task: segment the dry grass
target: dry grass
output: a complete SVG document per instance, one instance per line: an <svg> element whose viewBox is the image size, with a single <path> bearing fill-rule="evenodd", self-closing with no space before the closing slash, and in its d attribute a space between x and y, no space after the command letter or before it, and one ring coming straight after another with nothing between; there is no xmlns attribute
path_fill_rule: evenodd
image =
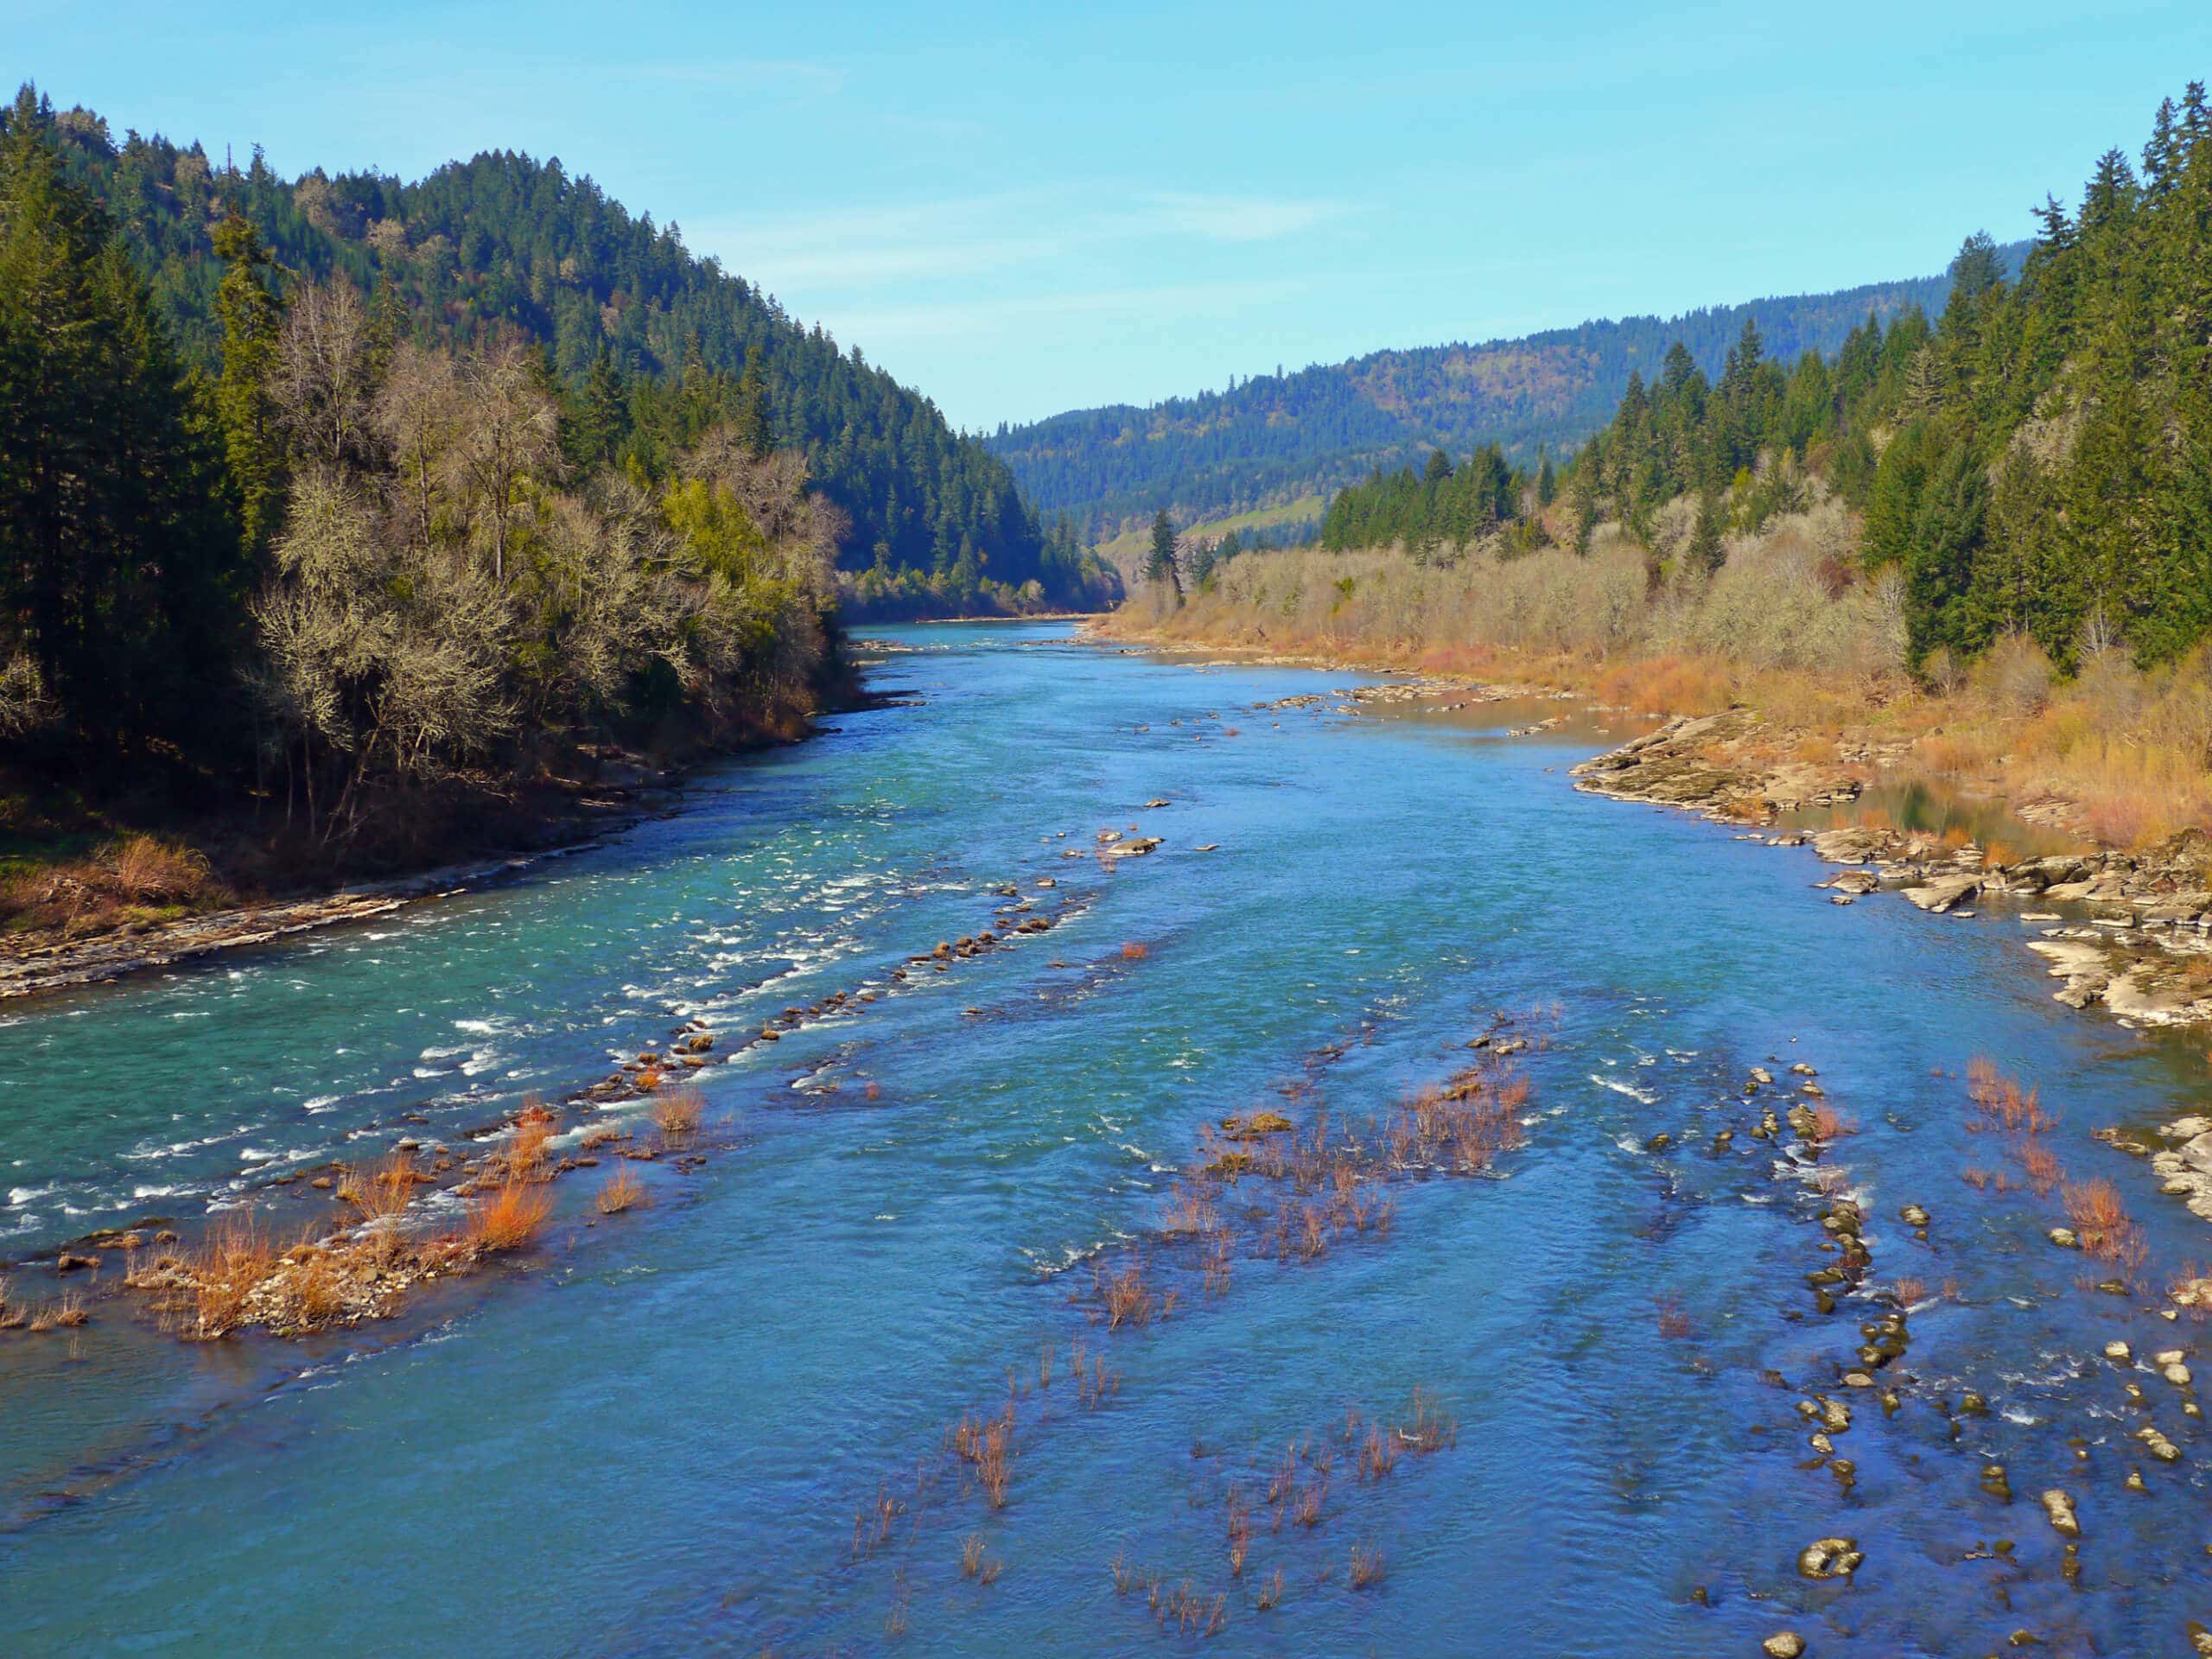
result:
<svg viewBox="0 0 2212 1659"><path fill-rule="evenodd" d="M1152 1321L1158 1300L1147 1281L1146 1265L1141 1258L1129 1263L1118 1273L1109 1274L1102 1267L1095 1272L1094 1283L1098 1296L1106 1311L1109 1329L1118 1329L1123 1325L1141 1326Z"/></svg>
<svg viewBox="0 0 2212 1659"><path fill-rule="evenodd" d="M514 1179L537 1179L542 1177L547 1147L555 1128L549 1116L542 1119L526 1116L518 1120L502 1159L508 1174Z"/></svg>
<svg viewBox="0 0 2212 1659"><path fill-rule="evenodd" d="M1913 1276L1901 1276L1894 1284L1894 1294L1899 1304L1909 1308L1926 1300L1928 1287L1923 1281Z"/></svg>
<svg viewBox="0 0 2212 1659"><path fill-rule="evenodd" d="M595 1206L601 1214L609 1216L620 1214L648 1203L643 1184L632 1171L626 1167L618 1171L601 1185L594 1198Z"/></svg>
<svg viewBox="0 0 2212 1659"><path fill-rule="evenodd" d="M1823 1100L1815 1104L1811 1115L1813 1133L1810 1138L1823 1146L1830 1144L1840 1138L1858 1133L1856 1122Z"/></svg>
<svg viewBox="0 0 2212 1659"><path fill-rule="evenodd" d="M1241 1577L1247 1560L1253 1534L1250 1509L1236 1488L1231 1486L1225 1499L1225 1533L1231 1578Z"/></svg>
<svg viewBox="0 0 2212 1659"><path fill-rule="evenodd" d="M29 1312L26 1327L30 1334L42 1334L56 1329L81 1326L88 1322L89 1317L81 1295L73 1292L65 1294L54 1302L44 1304Z"/></svg>
<svg viewBox="0 0 2212 1659"><path fill-rule="evenodd" d="M1686 1339L1691 1335L1692 1328L1690 1319L1679 1297L1671 1293L1666 1293L1655 1300L1658 1332L1664 1338L1676 1340Z"/></svg>
<svg viewBox="0 0 2212 1659"><path fill-rule="evenodd" d="M1818 763L1835 739L1869 735L1911 747L1911 769L1968 781L2015 806L2053 798L2078 804L2087 830L2107 846L2145 849L2189 826L2212 828L2212 644L2168 666L2140 671L2120 650L2084 650L2078 674L2062 680L2030 641L2002 639L1968 671L1918 683L1905 672L1901 580L1893 572L1857 576L1858 522L1832 499L1732 543L1727 564L1711 582L1681 576L1647 594L1642 548L1607 524L1583 559L1556 547L1517 558L1486 543L1453 563L1421 566L1398 548L1333 554L1316 548L1236 560L1179 610L1141 587L1111 626L1194 644L1245 645L1358 664L1584 690L1637 712L1699 714L1744 702L1797 732L1777 754ZM1656 541L1663 556L1679 553L1688 522L1677 502L1662 513Z"/></svg>
<svg viewBox="0 0 2212 1659"><path fill-rule="evenodd" d="M238 1329L244 1321L251 1292L272 1273L279 1255L278 1249L251 1213L244 1213L219 1218L188 1262L187 1300L177 1311L188 1316L189 1323L181 1326L181 1333L196 1340L213 1340Z"/></svg>
<svg viewBox="0 0 2212 1659"><path fill-rule="evenodd" d="M2047 1196L2064 1180L2064 1171L2056 1154L2040 1140L2028 1140L2016 1148L2016 1155L2027 1176L2030 1185L2039 1195Z"/></svg>
<svg viewBox="0 0 2212 1659"><path fill-rule="evenodd" d="M531 1243L550 1217L553 1206L553 1196L542 1186L511 1179L493 1193L478 1198L471 1208L463 1236L472 1248L485 1254L516 1250Z"/></svg>
<svg viewBox="0 0 2212 1659"><path fill-rule="evenodd" d="M354 1207L365 1222L388 1222L400 1217L408 1208L415 1186L430 1179L418 1168L411 1151L393 1151L369 1166L347 1168L340 1175L335 1186L335 1197Z"/></svg>
<svg viewBox="0 0 2212 1659"><path fill-rule="evenodd" d="M672 1140L689 1135L698 1128L704 1109L704 1096L696 1087L687 1084L664 1091L655 1097L648 1115L663 1136Z"/></svg>
<svg viewBox="0 0 2212 1659"><path fill-rule="evenodd" d="M2078 1184L2069 1182L2063 1187L2063 1202L2082 1249L2092 1256L2132 1268L2140 1268L2146 1255L2146 1244L2140 1230L2129 1217L2117 1188L2109 1181L2098 1177Z"/></svg>
<svg viewBox="0 0 2212 1659"><path fill-rule="evenodd" d="M215 877L206 856L198 850L149 835L133 833L111 842L86 858L23 870L0 882L0 925L35 930L54 930L73 936L99 931L128 922L213 907L233 896Z"/></svg>
<svg viewBox="0 0 2212 1659"><path fill-rule="evenodd" d="M1351 1553L1348 1581L1351 1588L1356 1591L1365 1590L1381 1583L1386 1574L1387 1566L1382 1552L1354 1544Z"/></svg>
<svg viewBox="0 0 2212 1659"><path fill-rule="evenodd" d="M1013 1406L1010 1401L1001 1415L979 1421L964 1414L950 1433L950 1446L955 1456L968 1466L990 1509L1000 1510L1007 1505L1009 1483L1008 1463L1014 1421Z"/></svg>
<svg viewBox="0 0 2212 1659"><path fill-rule="evenodd" d="M1980 1122L1968 1126L2015 1135L2036 1136L2055 1126L2055 1120L2042 1108L2037 1090L2024 1090L2016 1080L2000 1072L1988 1057L1978 1055L1970 1059L1967 1069L1968 1095Z"/></svg>

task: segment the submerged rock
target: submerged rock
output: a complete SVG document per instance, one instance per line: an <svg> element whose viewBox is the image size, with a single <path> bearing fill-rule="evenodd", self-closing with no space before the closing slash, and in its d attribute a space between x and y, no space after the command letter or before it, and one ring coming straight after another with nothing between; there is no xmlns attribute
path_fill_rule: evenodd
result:
<svg viewBox="0 0 2212 1659"><path fill-rule="evenodd" d="M1798 1559L1798 1571L1806 1579L1821 1581L1849 1577L1864 1560L1863 1553L1857 1548L1855 1540L1845 1537L1830 1537L1815 1540L1802 1549Z"/></svg>
<svg viewBox="0 0 2212 1659"><path fill-rule="evenodd" d="M2062 1536L2075 1540L2081 1536L2081 1529L2072 1497L2062 1489L2049 1489L2041 1494L2040 1499L2051 1525Z"/></svg>
<svg viewBox="0 0 2212 1659"><path fill-rule="evenodd" d="M2137 1432L2136 1438L2141 1440L2154 1457L2164 1462L2177 1462L2183 1457L2180 1448L2154 1427L2147 1426Z"/></svg>

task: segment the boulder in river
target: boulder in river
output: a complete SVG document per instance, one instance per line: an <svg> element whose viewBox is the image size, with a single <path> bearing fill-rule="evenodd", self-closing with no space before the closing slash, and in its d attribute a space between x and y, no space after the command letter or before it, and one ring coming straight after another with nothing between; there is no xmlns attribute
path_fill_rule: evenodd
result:
<svg viewBox="0 0 2212 1659"><path fill-rule="evenodd" d="M1823 1580L1849 1577L1864 1560L1863 1553L1857 1548L1855 1540L1844 1537L1827 1537L1816 1540L1804 1548L1798 1559L1798 1571L1807 1580Z"/></svg>
<svg viewBox="0 0 2212 1659"><path fill-rule="evenodd" d="M2041 1494L2040 1500L2053 1528L2063 1536L2071 1539L2080 1538L2081 1529L2072 1498L2062 1489L2049 1489Z"/></svg>
<svg viewBox="0 0 2212 1659"><path fill-rule="evenodd" d="M1766 1638L1762 1644L1762 1652L1770 1659L1801 1659L1807 1650L1805 1641L1796 1631L1783 1630Z"/></svg>
<svg viewBox="0 0 2212 1659"><path fill-rule="evenodd" d="M1904 896L1919 908L1932 913L1946 913L1981 890L1983 880L1980 874L1961 873L1934 875L1923 885L1904 888Z"/></svg>

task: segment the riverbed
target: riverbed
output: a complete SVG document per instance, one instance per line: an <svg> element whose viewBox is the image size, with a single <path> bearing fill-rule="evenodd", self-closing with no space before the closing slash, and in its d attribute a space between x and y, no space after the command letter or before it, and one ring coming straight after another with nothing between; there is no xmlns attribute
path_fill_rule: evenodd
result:
<svg viewBox="0 0 2212 1659"><path fill-rule="evenodd" d="M1818 860L1696 818L1575 792L1568 768L1628 734L1544 702L1365 713L1341 694L1375 676L1160 659L1075 639L1064 623L891 628L868 672L893 705L837 717L812 741L709 771L677 810L513 882L296 944L11 1009L0 1024L0 1253L23 1259L99 1228L301 1202L283 1177L415 1139L461 1145L535 1092L556 1102L699 1020L730 1050L784 1010L847 991L851 1005L703 1071L702 1163L643 1165L651 1207L602 1218L577 1180L537 1249L433 1294L394 1322L315 1339L181 1344L109 1300L78 1330L0 1332L0 1599L10 1654L933 1654L1745 1655L1790 1630L1815 1656L1994 1652L2024 1630L2056 1654L2184 1653L2212 1605L2202 1422L2154 1355L2212 1365L2202 1326L2163 1290L2212 1240L2139 1159L2094 1138L2212 1109L2200 1052L2059 1007L2012 910L1930 918L1891 897L1831 906ZM1160 1228L1209 1124L1259 1110L1360 1121L1516 1043L1522 1141L1476 1173L1387 1179L1391 1222L1287 1254L1242 1232L1219 1274ZM2110 1179L2143 1234L2143 1261L2120 1270L2048 1243L2062 1198L2018 1178L1967 1100L1975 1056L2037 1090L2069 1180ZM1379 1473L1359 1467L1365 1426L1412 1421L1415 1393L1451 1429ZM1839 1202L1858 1205L1872 1268L1818 1303ZM940 943L1049 911L1053 930L894 978ZM1001 1505L955 1443L962 1419L1009 1423ZM1098 1280L1141 1262L1160 1299L1144 1319L1109 1327ZM1759 1120L1815 1098L1847 1128L1815 1154ZM1904 1305L1910 1346L1853 1385L1863 1330ZM1865 1558L1849 1578L1806 1579L1800 1551L1836 1536ZM2070 1558L2037 1497L2056 1488L2076 1503L2082 1535ZM1827 1401L1852 1421L1816 1447ZM1294 1498L1268 1501L1289 1453Z"/></svg>

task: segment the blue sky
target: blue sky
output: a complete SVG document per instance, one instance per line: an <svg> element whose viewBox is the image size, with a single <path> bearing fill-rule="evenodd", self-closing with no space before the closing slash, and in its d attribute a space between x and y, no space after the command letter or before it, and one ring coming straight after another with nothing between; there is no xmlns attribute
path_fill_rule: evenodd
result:
<svg viewBox="0 0 2212 1659"><path fill-rule="evenodd" d="M264 149L283 172L375 165L410 176L486 147L553 155L778 295L788 308L932 395L957 424L977 428L1107 401L1139 402L1360 353L1929 272L1975 227L2012 239L2047 188L2070 196L2108 144L2139 149L2158 99L2212 71L2212 4L1872 3L1851 9L1736 3L1658 10L1629 4L863 5L842 1L702 7L443 3L354 7L332 21L250 0L216 7L0 2L0 70L139 130Z"/></svg>

